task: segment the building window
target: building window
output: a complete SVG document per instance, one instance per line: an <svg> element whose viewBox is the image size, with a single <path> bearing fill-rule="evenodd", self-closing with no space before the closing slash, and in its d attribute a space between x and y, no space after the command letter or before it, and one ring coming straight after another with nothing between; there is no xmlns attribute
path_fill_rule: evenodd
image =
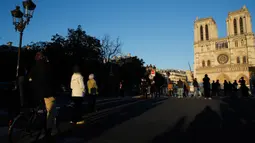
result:
<svg viewBox="0 0 255 143"><path fill-rule="evenodd" d="M220 49L224 49L228 48L228 42L226 41L221 41L223 42L219 42L215 43L215 46L217 50Z"/></svg>
<svg viewBox="0 0 255 143"><path fill-rule="evenodd" d="M200 36L202 42L204 40L203 33L203 26L200 26Z"/></svg>
<svg viewBox="0 0 255 143"><path fill-rule="evenodd" d="M238 64L240 63L240 57L236 57L238 58L236 59Z"/></svg>
<svg viewBox="0 0 255 143"><path fill-rule="evenodd" d="M206 40L209 40L209 34L208 25L205 25L205 30L206 36Z"/></svg>
<svg viewBox="0 0 255 143"><path fill-rule="evenodd" d="M211 63L209 59L207 62L207 65L208 67L211 66Z"/></svg>
<svg viewBox="0 0 255 143"><path fill-rule="evenodd" d="M203 59L202 63L202 67L205 67L205 61Z"/></svg>
<svg viewBox="0 0 255 143"><path fill-rule="evenodd" d="M243 24L243 20L240 16L239 22L240 28L240 34L243 34L244 32Z"/></svg>
<svg viewBox="0 0 255 143"><path fill-rule="evenodd" d="M234 35L237 35L237 22L235 18L233 22L234 30Z"/></svg>
<svg viewBox="0 0 255 143"><path fill-rule="evenodd" d="M247 61L246 56L243 56L243 62L244 64L248 62Z"/></svg>
<svg viewBox="0 0 255 143"><path fill-rule="evenodd" d="M238 47L238 41L235 41L235 47Z"/></svg>

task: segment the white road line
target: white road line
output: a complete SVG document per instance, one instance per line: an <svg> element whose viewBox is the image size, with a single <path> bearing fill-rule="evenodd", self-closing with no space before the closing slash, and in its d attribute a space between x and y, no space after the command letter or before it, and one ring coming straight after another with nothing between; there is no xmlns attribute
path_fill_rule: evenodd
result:
<svg viewBox="0 0 255 143"><path fill-rule="evenodd" d="M116 109L128 106L134 104L145 101L147 100L139 100L137 101L136 101L129 103L117 106L109 108L102 110L101 110L98 112L90 114L83 116L83 118L89 118L90 116L105 112L110 111L114 109Z"/></svg>
<svg viewBox="0 0 255 143"><path fill-rule="evenodd" d="M100 119L102 119L104 117L108 116L108 114L104 115L106 116L101 116L96 118L92 118L95 120L90 120L89 119L88 124L92 125L100 121ZM132 105L137 103L147 101L145 100L141 100L139 101L138 101L126 104L122 105L116 107L115 109L117 109ZM111 112L113 113L118 111L114 110L114 108L109 109L114 111ZM128 114L126 113L122 115Z"/></svg>
<svg viewBox="0 0 255 143"><path fill-rule="evenodd" d="M117 100L122 98L113 98L107 99L109 98L105 99L97 100L96 102L106 101L111 100ZM83 102L82 104L89 104L87 102Z"/></svg>

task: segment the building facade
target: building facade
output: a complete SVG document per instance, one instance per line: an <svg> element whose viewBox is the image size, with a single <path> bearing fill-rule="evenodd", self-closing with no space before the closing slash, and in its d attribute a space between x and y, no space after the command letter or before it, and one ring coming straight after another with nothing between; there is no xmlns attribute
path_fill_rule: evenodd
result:
<svg viewBox="0 0 255 143"><path fill-rule="evenodd" d="M218 31L216 23L212 17L206 18L196 18L194 25L194 76L200 83L205 75L207 73L211 80L220 80L221 84L225 80L232 82L235 80L239 80L242 76L248 83L250 74L250 69L255 66L255 41L254 34L252 31L251 15L245 5L240 10L229 12L226 20L227 32L227 36L223 38L218 38Z"/></svg>
<svg viewBox="0 0 255 143"><path fill-rule="evenodd" d="M166 69L164 70L157 70L157 71L166 76L167 76L167 73L169 73L169 76L170 80L174 82L174 83L178 83L176 82L180 79L183 81L187 81L187 75L186 71L173 69Z"/></svg>

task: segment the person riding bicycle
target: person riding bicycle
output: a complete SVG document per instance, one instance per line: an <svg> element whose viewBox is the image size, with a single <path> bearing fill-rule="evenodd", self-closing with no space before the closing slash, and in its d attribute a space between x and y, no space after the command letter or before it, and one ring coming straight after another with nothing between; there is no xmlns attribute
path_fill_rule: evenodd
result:
<svg viewBox="0 0 255 143"><path fill-rule="evenodd" d="M55 85L54 84L53 74L51 66L47 58L42 52L38 52L35 57L36 63L32 68L29 74L29 80L31 83L31 89L33 90L34 100L37 104L39 100L44 100L46 109L47 111L47 125L46 135L47 137L51 136L51 132L54 124L55 123L56 109L56 103L54 95L55 95L54 90Z"/></svg>

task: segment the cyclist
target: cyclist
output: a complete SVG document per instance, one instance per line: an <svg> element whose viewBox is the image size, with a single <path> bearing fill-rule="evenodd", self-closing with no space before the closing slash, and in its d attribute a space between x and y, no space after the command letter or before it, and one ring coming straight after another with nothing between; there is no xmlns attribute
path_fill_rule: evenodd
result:
<svg viewBox="0 0 255 143"><path fill-rule="evenodd" d="M46 56L41 52L37 52L35 57L36 63L34 67L33 66L29 75L29 81L31 82L33 93L35 96L36 101L38 101L42 99L44 99L45 104L47 112L47 124L46 137L50 137L53 126L55 122L56 110L56 103L54 95L54 89L53 91L54 84L53 73L49 62Z"/></svg>

